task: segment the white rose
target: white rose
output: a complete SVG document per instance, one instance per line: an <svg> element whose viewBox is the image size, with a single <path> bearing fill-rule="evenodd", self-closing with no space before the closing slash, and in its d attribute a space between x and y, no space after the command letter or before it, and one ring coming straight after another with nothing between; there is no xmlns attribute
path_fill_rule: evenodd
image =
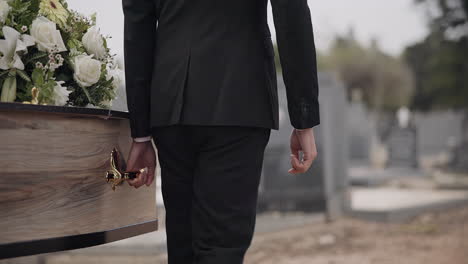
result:
<svg viewBox="0 0 468 264"><path fill-rule="evenodd" d="M99 81L101 74L101 62L97 60L92 58L92 56L83 55L79 55L74 57L73 61L74 75L74 79L79 85L83 87L87 87L91 86L95 84Z"/></svg>
<svg viewBox="0 0 468 264"><path fill-rule="evenodd" d="M62 84L65 82L61 81L58 81L60 82L57 82L55 87L54 88L54 97L55 105L59 106L63 106L67 103L69 99L69 95L71 92L72 91L68 91L67 88L62 86Z"/></svg>
<svg viewBox="0 0 468 264"><path fill-rule="evenodd" d="M84 35L82 39L83 44L89 54L93 54L97 59L103 59L107 56L107 51L104 44L104 39L102 35L100 34L99 29L95 26L92 27L88 29L88 30Z"/></svg>
<svg viewBox="0 0 468 264"><path fill-rule="evenodd" d="M108 68L107 71L108 72L107 77L106 79L109 80L112 78L113 78L112 85L114 89L118 89L124 84L123 75L124 75L123 71L117 68Z"/></svg>
<svg viewBox="0 0 468 264"><path fill-rule="evenodd" d="M67 51L67 48L66 48L59 30L56 29L56 24L48 19L44 17L37 17L33 22L31 28L31 35L35 38L39 50L42 51L52 52L55 49L56 52L60 52Z"/></svg>
<svg viewBox="0 0 468 264"><path fill-rule="evenodd" d="M4 0L0 0L0 21L1 23L5 23L5 21L8 15L11 8L8 3L8 1Z"/></svg>

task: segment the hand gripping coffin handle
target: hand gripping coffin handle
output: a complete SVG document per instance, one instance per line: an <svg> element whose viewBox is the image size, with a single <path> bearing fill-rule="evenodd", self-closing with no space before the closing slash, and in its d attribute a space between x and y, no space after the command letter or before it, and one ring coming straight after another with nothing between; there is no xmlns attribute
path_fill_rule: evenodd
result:
<svg viewBox="0 0 468 264"><path fill-rule="evenodd" d="M125 166L125 162L122 158L118 150L114 148L111 153L110 162L110 170L107 171L105 176L107 183L112 183L112 189L115 191L116 186L120 185L126 180L133 179L137 178L139 174L145 172L145 168L139 171L124 171Z"/></svg>

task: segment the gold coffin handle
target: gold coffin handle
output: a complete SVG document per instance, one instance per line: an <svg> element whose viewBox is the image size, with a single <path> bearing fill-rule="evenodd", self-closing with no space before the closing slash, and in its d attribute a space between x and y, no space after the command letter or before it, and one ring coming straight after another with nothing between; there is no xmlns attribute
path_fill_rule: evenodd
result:
<svg viewBox="0 0 468 264"><path fill-rule="evenodd" d="M140 173L144 172L144 169L143 169L139 171L123 171L120 165L125 163L121 158L121 156L119 152L116 148L114 148L111 153L110 162L110 170L107 171L105 177L107 183L111 183L112 184L112 188L115 192L116 185L117 186L121 184L126 180L133 179L137 178Z"/></svg>

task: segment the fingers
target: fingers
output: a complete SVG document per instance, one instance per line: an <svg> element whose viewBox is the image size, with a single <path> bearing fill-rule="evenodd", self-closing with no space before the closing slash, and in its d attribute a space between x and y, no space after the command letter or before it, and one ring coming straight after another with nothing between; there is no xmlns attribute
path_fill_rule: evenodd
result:
<svg viewBox="0 0 468 264"><path fill-rule="evenodd" d="M142 176L141 179L141 185L144 185L146 182L149 175L148 173L148 169L146 166L145 168L141 170L144 170L140 172L141 176Z"/></svg>
<svg viewBox="0 0 468 264"><path fill-rule="evenodd" d="M147 177L145 182L148 187L151 185L154 180L155 176L155 167L153 166L149 168L148 171Z"/></svg>
<svg viewBox="0 0 468 264"><path fill-rule="evenodd" d="M315 141L313 133L313 130L299 131L294 130L291 136L291 166L292 168L287 171L291 174L298 174L307 172L309 170L317 156ZM299 152L300 150L303 154L302 160L300 160Z"/></svg>
<svg viewBox="0 0 468 264"><path fill-rule="evenodd" d="M127 180L127 183L131 186L136 188L140 187L138 186L139 184L140 179L141 175L141 172L135 179L131 179Z"/></svg>
<svg viewBox="0 0 468 264"><path fill-rule="evenodd" d="M138 154L135 150L134 152L134 145L132 145L127 162L127 169L133 171L131 170L135 170L136 165L136 161L138 158ZM130 187L131 186L133 187L137 182L137 178L132 180L126 180Z"/></svg>
<svg viewBox="0 0 468 264"><path fill-rule="evenodd" d="M297 154L291 154L291 164L292 168L288 170L289 173L294 174L299 173L297 169L301 167L301 163L300 162Z"/></svg>
<svg viewBox="0 0 468 264"><path fill-rule="evenodd" d="M149 186L154 179L155 164L151 161L154 156L154 150L152 144L134 143L131 148L127 164L128 164L127 169L129 171L140 171L136 178L131 180L127 180L128 185L133 187L138 188L146 184ZM144 171L141 171L143 169L144 167Z"/></svg>
<svg viewBox="0 0 468 264"><path fill-rule="evenodd" d="M303 152L303 158L301 162L295 155L290 155L292 156L291 163L292 167L288 172L292 174L297 174L304 173L308 171L312 165L317 155L311 152Z"/></svg>
<svg viewBox="0 0 468 264"><path fill-rule="evenodd" d="M148 176L148 169L144 168L145 169L140 169L140 171L135 179L129 180L128 179L128 184L133 187L138 188L145 184L146 181Z"/></svg>
<svg viewBox="0 0 468 264"><path fill-rule="evenodd" d="M133 187L138 188L144 185L145 184L148 177L148 168L146 167L142 169L141 168L139 174L138 181L135 185L135 186Z"/></svg>
<svg viewBox="0 0 468 264"><path fill-rule="evenodd" d="M292 174L298 174L307 172L310 168L313 162L313 159L308 158L307 159L305 154L302 161L298 160L300 159L295 155L291 155L291 164L292 168L287 171Z"/></svg>

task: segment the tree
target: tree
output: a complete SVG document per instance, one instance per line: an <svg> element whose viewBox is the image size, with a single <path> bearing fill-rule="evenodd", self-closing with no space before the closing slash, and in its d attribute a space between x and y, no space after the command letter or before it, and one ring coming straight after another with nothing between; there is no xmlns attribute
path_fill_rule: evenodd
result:
<svg viewBox="0 0 468 264"><path fill-rule="evenodd" d="M412 108L414 109L426 111L434 109L449 109L462 110L468 108L468 84L467 80L468 72L468 47L466 38L456 41L444 39L441 32L433 32L423 41L406 48L405 55L407 61L414 73L416 86L415 95L412 102Z"/></svg>
<svg viewBox="0 0 468 264"><path fill-rule="evenodd" d="M380 50L377 41L374 41L370 47L365 47L356 40L352 31L346 36L338 36L335 40L327 54L319 56L319 67L324 70L335 71L348 89L348 96L351 97L354 92L358 91L362 96L363 101L368 107L377 111L386 110L395 110L402 106L405 106L409 104L413 90L413 79L410 71L408 67L400 58L396 58L386 54Z"/></svg>
<svg viewBox="0 0 468 264"><path fill-rule="evenodd" d="M468 0L415 0L417 3L424 4L428 10L430 33L424 40L406 48L405 54L406 60L414 72L416 84L416 95L412 103L412 108L426 111L432 109L464 109L468 108L468 100L464 99L468 97L468 85L466 77L468 73Z"/></svg>
<svg viewBox="0 0 468 264"><path fill-rule="evenodd" d="M446 33L448 38L455 38L464 37L468 36L468 0L415 0L416 3L425 5L427 9L429 16L430 22L429 26L433 32L442 32Z"/></svg>
<svg viewBox="0 0 468 264"><path fill-rule="evenodd" d="M442 109L464 110L463 132L464 138L457 151L463 153L468 152L468 46L468 0L414 0L428 9L430 34L420 42L408 47L405 52L405 56L415 75L416 87L416 95L412 103L412 108L421 110ZM456 159L467 154L457 155L451 166L468 172L468 163L461 161Z"/></svg>

